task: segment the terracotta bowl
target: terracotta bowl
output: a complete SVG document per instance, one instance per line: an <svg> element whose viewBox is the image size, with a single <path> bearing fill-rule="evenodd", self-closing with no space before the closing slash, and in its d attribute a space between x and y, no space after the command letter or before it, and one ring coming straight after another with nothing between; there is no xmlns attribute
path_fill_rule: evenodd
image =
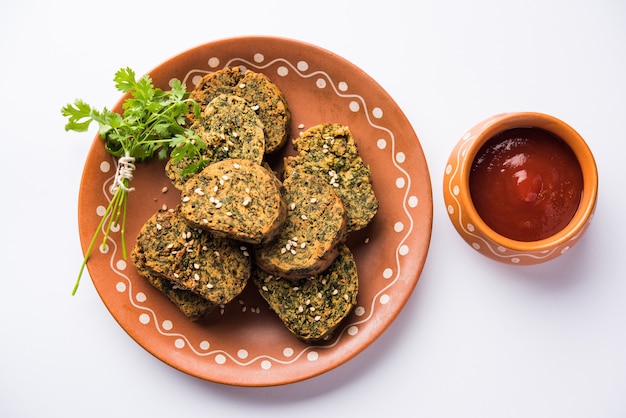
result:
<svg viewBox="0 0 626 418"><path fill-rule="evenodd" d="M516 112L495 115L479 123L465 133L452 151L445 169L443 189L446 208L453 225L464 240L478 252L492 259L505 263L517 265L533 265L551 260L567 252L582 236L588 227L595 210L598 184L598 175L594 158L589 148L581 136L571 127L559 119L542 113L526 112ZM538 239L529 239L511 238L511 234L496 231L493 223L488 224L477 209L476 198L471 192L470 181L473 171L480 160L477 156L488 146L487 142L495 136L519 128L532 128L559 138L570 148L580 168L578 173L582 175L580 199L578 205L573 207L571 220L564 219L562 228ZM502 193L502 201L495 204L491 210L502 211L505 207L506 196ZM474 194L478 195L479 188L474 187Z"/></svg>

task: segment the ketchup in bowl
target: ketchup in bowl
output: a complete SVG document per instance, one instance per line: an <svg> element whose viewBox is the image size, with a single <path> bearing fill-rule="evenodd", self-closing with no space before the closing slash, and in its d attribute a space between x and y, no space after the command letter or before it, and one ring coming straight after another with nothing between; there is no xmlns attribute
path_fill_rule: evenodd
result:
<svg viewBox="0 0 626 418"><path fill-rule="evenodd" d="M496 232L508 238L519 241L538 241L555 234L565 227L573 217L578 208L583 188L583 177L579 163L574 153L563 140L542 129L521 127L506 130L489 139L478 151L472 165L469 180L471 198L478 213L486 224Z"/></svg>

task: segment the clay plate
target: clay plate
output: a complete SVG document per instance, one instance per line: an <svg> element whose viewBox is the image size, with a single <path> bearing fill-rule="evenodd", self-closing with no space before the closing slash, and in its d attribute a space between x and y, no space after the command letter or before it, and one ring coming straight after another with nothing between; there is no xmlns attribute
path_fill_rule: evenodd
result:
<svg viewBox="0 0 626 418"><path fill-rule="evenodd" d="M432 223L432 193L428 169L418 138L405 116L393 100L377 83L361 70L335 54L315 46L287 39L264 37L243 37L212 42L187 51L167 61L150 72L156 86L166 89L172 77L184 81L190 91L201 76L227 66L241 66L267 75L283 91L292 112L291 138L304 129L320 123L333 122L345 124L351 128L363 159L371 167L374 189L380 201L380 209L370 226L350 236L348 242L356 258L360 280L359 304L328 341L313 345L304 344L291 335L259 295L252 282L237 300L215 311L200 323L190 322L162 295L137 274L131 260L122 258L119 230L111 234L105 251L95 250L88 263L88 270L98 293L114 318L135 341L160 360L185 373L211 381L240 386L273 386L304 380L333 369L354 357L380 336L400 312L414 289L424 264L430 242ZM106 153L97 136L87 157L80 188L78 219L82 247L84 252L111 196L109 188L115 174L116 160ZM164 161L155 160L138 165L132 185L135 189L129 196L126 245L131 249L141 225L163 205L174 207L180 197L164 173ZM287 146L282 155L294 152Z"/></svg>

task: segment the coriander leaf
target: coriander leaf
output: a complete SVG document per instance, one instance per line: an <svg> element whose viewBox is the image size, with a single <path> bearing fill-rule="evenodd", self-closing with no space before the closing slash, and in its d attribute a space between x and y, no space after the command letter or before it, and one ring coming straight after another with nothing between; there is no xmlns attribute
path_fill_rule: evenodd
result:
<svg viewBox="0 0 626 418"><path fill-rule="evenodd" d="M68 117L69 120L65 126L65 131L74 130L72 131L82 132L86 131L93 120L92 115L93 117L91 106L78 98L73 104L68 104L62 108L62 115Z"/></svg>
<svg viewBox="0 0 626 418"><path fill-rule="evenodd" d="M192 111L196 116L200 115L200 105L190 98L185 86L177 79L172 80L170 92L154 87L151 77L146 74L137 80L135 71L127 67L117 71L113 79L116 88L127 96L122 103L122 115L105 109L98 111L80 99L61 108L62 115L68 119L64 129L80 132L87 131L92 122L98 123L98 134L107 152L118 158L118 167L113 186L114 193L86 252L73 292L76 292L82 273L101 230L105 229L102 244L104 246L113 226L120 226L123 258L127 257L125 242L125 228L128 198L128 193L133 190L130 186L136 161L144 161L156 156L162 160L170 156L178 159L199 154L206 145L197 134L185 127L187 115ZM202 162L195 164L198 168Z"/></svg>
<svg viewBox="0 0 626 418"><path fill-rule="evenodd" d="M135 89L136 88L135 73L133 70L127 67L121 69L116 72L114 78L116 90L117 89L122 92L127 93Z"/></svg>
<svg viewBox="0 0 626 418"><path fill-rule="evenodd" d="M171 91L174 96L175 96L177 100L181 100L185 99L188 93L187 93L185 88L178 79L175 79L172 83L171 87Z"/></svg>

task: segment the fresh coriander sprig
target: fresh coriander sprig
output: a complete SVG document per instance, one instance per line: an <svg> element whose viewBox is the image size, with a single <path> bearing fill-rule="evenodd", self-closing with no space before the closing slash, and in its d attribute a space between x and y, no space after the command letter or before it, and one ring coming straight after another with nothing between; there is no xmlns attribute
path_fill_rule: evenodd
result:
<svg viewBox="0 0 626 418"><path fill-rule="evenodd" d="M113 195L86 251L72 294L76 293L85 267L102 228L104 232L101 246L105 246L111 229L120 226L123 258L127 258L125 235L128 193L134 189L130 187L136 163L153 158L156 154L160 160L171 156L175 163L182 159L199 155L206 144L190 129L185 126L186 117L191 111L198 118L200 114L200 106L190 98L185 86L177 78L171 81L171 90L167 91L154 87L151 77L147 74L137 80L135 72L129 68L121 68L114 75L115 88L128 96L123 102L121 114L104 109L99 111L78 98L73 104L68 104L61 109L61 114L69 119L64 128L68 131L86 132L92 122L98 123L98 134L102 141L107 152L118 158L118 165L111 191ZM200 163L189 166L186 170L192 171L200 170L203 159L199 158Z"/></svg>

